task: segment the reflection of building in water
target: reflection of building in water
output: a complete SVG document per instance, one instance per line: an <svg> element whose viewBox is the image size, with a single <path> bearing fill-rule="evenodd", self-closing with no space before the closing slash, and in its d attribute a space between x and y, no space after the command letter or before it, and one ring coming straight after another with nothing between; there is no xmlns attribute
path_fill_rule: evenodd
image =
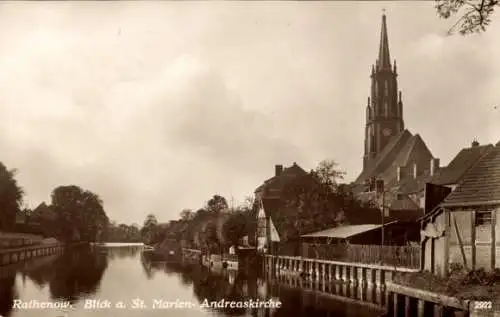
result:
<svg viewBox="0 0 500 317"><path fill-rule="evenodd" d="M268 295L268 285L265 280L259 279L257 281L257 295L259 299L266 299Z"/></svg>

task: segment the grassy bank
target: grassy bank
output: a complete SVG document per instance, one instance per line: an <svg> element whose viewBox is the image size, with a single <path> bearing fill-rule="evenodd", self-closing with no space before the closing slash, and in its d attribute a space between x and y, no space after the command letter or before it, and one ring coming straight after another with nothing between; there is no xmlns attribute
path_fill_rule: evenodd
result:
<svg viewBox="0 0 500 317"><path fill-rule="evenodd" d="M441 293L461 299L478 300L491 300L495 298L500 298L500 269L496 269L492 272L487 272L483 269L468 272L458 266L452 268L448 278L439 278L428 272L397 274L394 278L394 282L410 287L417 288L436 293Z"/></svg>

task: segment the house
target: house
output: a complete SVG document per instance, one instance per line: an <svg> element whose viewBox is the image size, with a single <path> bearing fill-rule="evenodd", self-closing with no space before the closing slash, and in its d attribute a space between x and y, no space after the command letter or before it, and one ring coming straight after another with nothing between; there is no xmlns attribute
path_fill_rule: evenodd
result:
<svg viewBox="0 0 500 317"><path fill-rule="evenodd" d="M425 195L425 185L429 183L448 187L452 190L454 190L467 171L478 162L484 155L494 146L490 144L486 145L481 145L475 139L470 146L462 149L457 154L450 162L447 166L439 167L439 160L431 161L430 166L429 173L425 173L419 176L398 182L396 189L400 196L409 198L422 209L424 209Z"/></svg>
<svg viewBox="0 0 500 317"><path fill-rule="evenodd" d="M489 146L484 155L467 171L451 193L433 210L424 216L422 220L422 268L441 276L447 276L451 262L469 269L483 268L489 270L500 267L496 250L499 238L498 233L500 231L498 218L500 210L500 142L493 146Z"/></svg>
<svg viewBox="0 0 500 317"><path fill-rule="evenodd" d="M295 162L289 167L284 168L283 165L275 165L275 171L274 176L268 179L254 191L255 197L255 201L258 202L256 214L257 222L256 227L251 230L255 232L256 242L258 249L263 249L267 250L270 246L271 241L278 242L286 239L286 229L280 225L276 218L281 209L283 209L283 196L286 185L295 180L301 177L307 177L308 173Z"/></svg>

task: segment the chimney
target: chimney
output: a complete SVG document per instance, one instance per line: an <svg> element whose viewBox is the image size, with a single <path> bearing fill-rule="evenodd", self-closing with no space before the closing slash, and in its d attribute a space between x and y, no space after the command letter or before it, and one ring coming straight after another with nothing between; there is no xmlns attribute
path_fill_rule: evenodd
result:
<svg viewBox="0 0 500 317"><path fill-rule="evenodd" d="M413 166L413 177L416 178L417 178L418 174L418 167L417 163L414 163Z"/></svg>
<svg viewBox="0 0 500 317"><path fill-rule="evenodd" d="M440 166L440 159L438 158L432 158L430 162L430 176L434 176L437 170Z"/></svg>
<svg viewBox="0 0 500 317"><path fill-rule="evenodd" d="M402 180L403 176L403 168L400 166L398 166L397 169L397 181L400 182Z"/></svg>
<svg viewBox="0 0 500 317"><path fill-rule="evenodd" d="M471 145L471 147L476 147L480 145L478 141L476 140L478 139L474 139L474 140Z"/></svg>
<svg viewBox="0 0 500 317"><path fill-rule="evenodd" d="M277 176L281 175L281 174L283 171L283 165L275 165L275 176Z"/></svg>

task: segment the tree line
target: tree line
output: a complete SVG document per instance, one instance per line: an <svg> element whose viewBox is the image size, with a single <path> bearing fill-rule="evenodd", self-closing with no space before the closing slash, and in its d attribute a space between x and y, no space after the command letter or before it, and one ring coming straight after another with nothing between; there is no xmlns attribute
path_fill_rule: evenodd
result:
<svg viewBox="0 0 500 317"><path fill-rule="evenodd" d="M47 237L52 237L64 242L75 242L79 241L96 242L143 242L145 238L141 233L141 228L137 225L118 224L110 220L103 207L103 201L98 194L75 185L58 186L51 192L51 200L49 204L42 203L35 211L23 206L24 191L16 179L17 170L8 168L0 161L0 231L7 232L38 234Z"/></svg>
<svg viewBox="0 0 500 317"><path fill-rule="evenodd" d="M370 203L363 203L354 196L351 185L343 183L345 173L339 169L337 163L333 160L322 160L317 167L306 175L297 177L285 184L280 201L280 207L273 214L273 221L280 230L281 237L285 240L297 239L300 235L333 227L344 224L355 224L371 222L375 223L380 221L380 212ZM157 244L165 240L184 244L184 247L210 251L212 253L221 253L229 247L242 243L242 238L247 236L250 244L254 243L257 215L260 203L255 201L253 197L247 197L243 203L237 206L228 206L227 199L219 194L215 194L208 200L204 206L195 211L188 209L183 210L179 215L179 219L171 221L160 228L150 220L150 226L144 225L151 233L151 244Z"/></svg>

